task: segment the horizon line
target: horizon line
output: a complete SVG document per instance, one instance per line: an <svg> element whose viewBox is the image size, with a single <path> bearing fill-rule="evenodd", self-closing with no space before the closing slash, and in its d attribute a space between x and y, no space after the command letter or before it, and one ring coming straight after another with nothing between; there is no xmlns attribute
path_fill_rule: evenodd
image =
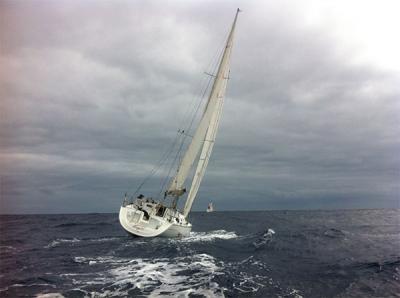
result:
<svg viewBox="0 0 400 298"><path fill-rule="evenodd" d="M295 211L336 211L359 210L400 210L400 207L391 207L393 208L385 207L381 207L379 208L349 208L327 209L323 209L319 208L313 209L274 209L256 210L252 209L248 210L217 210L210 213L229 212L265 212L288 211L290 212ZM52 213L0 213L0 216L21 215L30 215L28 216L35 215L80 215L103 214L118 214L118 210L114 212L93 212L59 213L56 212ZM190 213L209 213L206 211L193 211Z"/></svg>

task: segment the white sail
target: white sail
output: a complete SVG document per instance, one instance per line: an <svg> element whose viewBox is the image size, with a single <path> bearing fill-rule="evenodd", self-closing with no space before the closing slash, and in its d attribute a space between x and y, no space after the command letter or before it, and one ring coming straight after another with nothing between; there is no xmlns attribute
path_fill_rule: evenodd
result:
<svg viewBox="0 0 400 298"><path fill-rule="evenodd" d="M239 10L238 10L235 17L218 70L214 82L206 107L198 127L178 169L177 173L172 182L168 190L168 194L177 195L182 194L183 185L189 173L191 168L201 149L203 157L200 157L199 163L195 175L190 192L192 196L189 194L184 210L189 210L189 212L206 167L212 148L220 115L220 110L222 109L223 99L225 92L226 84L229 74L229 61L232 48L234 31Z"/></svg>
<svg viewBox="0 0 400 298"><path fill-rule="evenodd" d="M191 209L194 200L196 196L201 182L204 176L206 168L208 164L215 141L216 135L218 128L222 110L224 100L223 95L226 88L226 83L227 79L225 79L224 87L221 96L217 105L217 109L215 110L209 127L207 131L206 137L204 141L204 145L201 152L200 156L195 173L189 193L183 210L183 214L186 218Z"/></svg>

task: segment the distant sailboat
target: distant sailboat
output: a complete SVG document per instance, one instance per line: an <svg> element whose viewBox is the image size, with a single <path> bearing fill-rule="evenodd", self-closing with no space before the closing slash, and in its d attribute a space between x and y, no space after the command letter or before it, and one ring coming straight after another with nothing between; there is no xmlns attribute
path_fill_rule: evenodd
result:
<svg viewBox="0 0 400 298"><path fill-rule="evenodd" d="M158 236L173 237L186 236L190 233L192 226L188 220L188 216L190 212L211 155L221 115L224 99L225 92L229 76L229 66L235 28L239 11L238 8L219 65L218 70L214 77L214 81L203 113L201 119L193 136L192 140L181 161L175 176L169 186L165 191L163 201L156 201L143 195L139 195L134 202L129 202L126 196L124 202L120 209L119 216L120 223L125 230L133 235L145 237L153 237ZM182 210L178 210L177 205L179 197L187 193L184 184L190 173L190 171L194 164L195 160L198 160L191 186L186 201ZM171 205L164 204L165 199L171 197ZM183 134L185 131L179 131Z"/></svg>
<svg viewBox="0 0 400 298"><path fill-rule="evenodd" d="M214 212L214 209L213 204L211 201L208 205L206 212Z"/></svg>

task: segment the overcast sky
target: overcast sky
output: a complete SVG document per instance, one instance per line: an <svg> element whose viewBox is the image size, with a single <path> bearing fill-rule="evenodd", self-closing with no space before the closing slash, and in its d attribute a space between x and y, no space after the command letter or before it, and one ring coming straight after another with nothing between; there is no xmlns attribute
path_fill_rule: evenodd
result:
<svg viewBox="0 0 400 298"><path fill-rule="evenodd" d="M194 210L204 210L211 199L217 210L351 208L399 208L400 132L400 60L399 17L400 5L398 1L65 1L4 1L0 3L0 137L1 213L20 213L117 212L124 193L135 189L159 159L172 140L192 100L197 97L208 66L223 45L237 7L243 10L238 21L231 66L231 72L222 119L212 157L194 206ZM146 185L143 190L150 193L160 186L155 180L155 186Z"/></svg>

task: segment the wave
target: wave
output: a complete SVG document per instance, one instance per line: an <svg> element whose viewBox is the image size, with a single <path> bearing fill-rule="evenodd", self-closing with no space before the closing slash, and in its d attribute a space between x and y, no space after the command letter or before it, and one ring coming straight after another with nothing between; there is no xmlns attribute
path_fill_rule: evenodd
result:
<svg viewBox="0 0 400 298"><path fill-rule="evenodd" d="M103 237L101 238L96 238L84 239L82 240L93 242L106 242L120 240L126 237Z"/></svg>
<svg viewBox="0 0 400 298"><path fill-rule="evenodd" d="M261 248L265 246L271 242L275 233L275 232L273 229L269 228L262 234L262 236L251 244L257 249Z"/></svg>
<svg viewBox="0 0 400 298"><path fill-rule="evenodd" d="M234 232L228 232L224 230L213 230L215 231L203 232L191 232L189 236L181 238L182 239L172 239L172 241L187 242L208 242L213 241L217 239L226 240L238 238L238 235Z"/></svg>
<svg viewBox="0 0 400 298"><path fill-rule="evenodd" d="M107 242L119 240L122 238L120 237L104 237L100 238L85 238L81 239L77 238L69 239L58 239L54 240L44 247L45 248L51 248L59 246L63 244L71 244L69 245L79 242L84 242L82 241L89 242Z"/></svg>
<svg viewBox="0 0 400 298"><path fill-rule="evenodd" d="M138 259L117 258L110 256L106 256L93 258L81 257L75 257L74 261L78 263L93 266L104 264L110 269L100 275L97 271L96 278L91 280L91 283L105 284L112 283L107 287L103 288L102 293L92 292L94 296L104 297L111 296L130 296L135 289L151 297L157 297L161 295L173 295L187 297L190 295L194 295L210 297L223 297L223 289L217 283L212 281L213 277L219 274L223 274L222 267L223 263L215 260L212 256L205 254L196 254L192 256L179 257L171 259L166 258L150 259L136 258ZM81 277L83 289L88 282L89 277Z"/></svg>
<svg viewBox="0 0 400 298"><path fill-rule="evenodd" d="M325 236L331 238L344 238L346 236L344 231L338 229L332 228L331 228L327 230L322 234Z"/></svg>
<svg viewBox="0 0 400 298"><path fill-rule="evenodd" d="M355 274L356 278L352 281L339 297L398 297L399 291L400 269L400 258L396 258L395 260L391 260L380 262L368 262L355 264L350 266L350 270L356 270Z"/></svg>
<svg viewBox="0 0 400 298"><path fill-rule="evenodd" d="M85 273L81 274L75 273L70 276L63 276L72 278L76 281L75 285L81 291L101 285L102 292L90 292L91 296L99 297L118 296L137 296L142 295L150 297L168 296L187 297L194 296L217 297L250 295L266 289L271 288L280 293L285 297L294 297L301 298L300 292L296 289L283 287L269 276L270 269L268 265L252 256L238 262L229 262L225 263L208 254L203 253L171 258L137 258L133 259L125 258L119 258L114 256L86 257L82 256L73 258L75 262L84 265L91 266L91 274ZM229 284L229 289L223 286Z"/></svg>
<svg viewBox="0 0 400 298"><path fill-rule="evenodd" d="M82 241L81 240L77 238L74 238L70 239L58 239L54 240L47 245L43 247L46 248L51 248L56 247L63 243L70 243L68 244L74 243Z"/></svg>
<svg viewBox="0 0 400 298"><path fill-rule="evenodd" d="M398 267L400 270L400 258L395 259L397 260L389 260L381 262L369 262L361 263L354 265L353 264L353 268L360 269L372 269L377 272L390 271L395 270L396 272Z"/></svg>
<svg viewBox="0 0 400 298"><path fill-rule="evenodd" d="M225 268L226 278L233 281L232 285L232 289L227 292L228 296L250 296L260 291L264 291L273 288L274 294L270 296L285 297L303 298L299 290L283 286L277 281L270 276L271 268L265 263L251 255L251 256L239 262L234 262L225 264ZM265 295L267 298L269 295Z"/></svg>
<svg viewBox="0 0 400 298"><path fill-rule="evenodd" d="M131 261L128 259L120 258L116 258L112 256L107 256L103 257L90 258L84 257L74 257L74 262L84 264L92 265L98 263L118 264L121 263L128 263Z"/></svg>
<svg viewBox="0 0 400 298"><path fill-rule="evenodd" d="M17 250L16 249L16 248L12 246L0 246L0 253L4 252L5 253L9 252Z"/></svg>
<svg viewBox="0 0 400 298"><path fill-rule="evenodd" d="M109 223L103 222L98 223L76 222L72 222L68 223L64 223L60 224L54 226L54 228L63 228L67 227L84 226L109 226L113 224Z"/></svg>
<svg viewBox="0 0 400 298"><path fill-rule="evenodd" d="M6 292L12 288L30 287L49 287L56 288L56 286L52 284L46 283L33 283L27 284L15 283L17 284L13 284L4 288L2 288L0 289L0 293L2 292ZM51 297L53 296L48 296Z"/></svg>
<svg viewBox="0 0 400 298"><path fill-rule="evenodd" d="M65 298L65 296L64 296L60 293L40 293L36 295L36 298Z"/></svg>

